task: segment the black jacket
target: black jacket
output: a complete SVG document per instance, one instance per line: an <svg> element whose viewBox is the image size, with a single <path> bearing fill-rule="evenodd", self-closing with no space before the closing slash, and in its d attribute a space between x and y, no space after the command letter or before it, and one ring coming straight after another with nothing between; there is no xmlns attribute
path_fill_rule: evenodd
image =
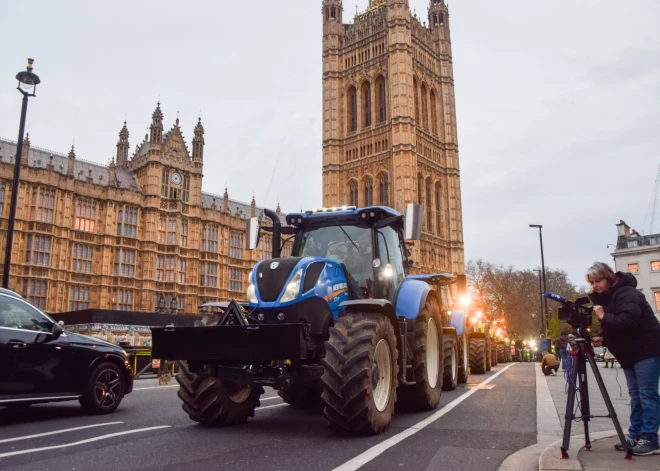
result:
<svg viewBox="0 0 660 471"><path fill-rule="evenodd" d="M637 283L635 276L629 273L616 272L617 281L609 291L600 294L592 293L590 297L594 303L603 306L605 314L601 322L603 342L624 368L630 368L637 362L650 358L660 356L660 323L642 293L636 289Z"/></svg>
<svg viewBox="0 0 660 471"><path fill-rule="evenodd" d="M555 348L558 350L567 348L568 341L568 337L566 333L562 332L560 336L555 341Z"/></svg>

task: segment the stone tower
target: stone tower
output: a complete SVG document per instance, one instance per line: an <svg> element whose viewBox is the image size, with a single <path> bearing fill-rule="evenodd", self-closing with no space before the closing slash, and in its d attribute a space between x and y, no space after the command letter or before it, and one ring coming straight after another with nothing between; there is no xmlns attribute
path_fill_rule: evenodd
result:
<svg viewBox="0 0 660 471"><path fill-rule="evenodd" d="M124 124L119 134L119 139L117 145L117 151L116 158L117 166L122 168L126 167L128 162L129 152L129 132L127 128L127 124L124 120Z"/></svg>
<svg viewBox="0 0 660 471"><path fill-rule="evenodd" d="M356 205L386 205L402 212L408 202L418 202L424 206L424 224L422 241L414 246L413 257L416 272L447 271L458 274L464 273L464 262L459 168L449 14L444 0L429 0L428 23L411 13L408 0L370 0L367 10L356 15L351 24L343 24L342 0L322 0L323 37L323 172L324 206Z"/></svg>

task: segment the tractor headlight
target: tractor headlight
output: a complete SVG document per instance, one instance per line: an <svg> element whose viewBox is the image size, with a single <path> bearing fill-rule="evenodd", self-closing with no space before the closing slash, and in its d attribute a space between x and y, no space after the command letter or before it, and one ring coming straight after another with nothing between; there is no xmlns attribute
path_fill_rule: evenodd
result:
<svg viewBox="0 0 660 471"><path fill-rule="evenodd" d="M248 276L249 284L249 285L247 289L247 298L249 303L254 304L258 304L258 300L256 294L256 290L254 285L252 282L252 276L253 272L251 270Z"/></svg>
<svg viewBox="0 0 660 471"><path fill-rule="evenodd" d="M302 276L302 268L300 268L288 284L285 291L280 300L280 302L288 302L293 300L297 298L299 294Z"/></svg>

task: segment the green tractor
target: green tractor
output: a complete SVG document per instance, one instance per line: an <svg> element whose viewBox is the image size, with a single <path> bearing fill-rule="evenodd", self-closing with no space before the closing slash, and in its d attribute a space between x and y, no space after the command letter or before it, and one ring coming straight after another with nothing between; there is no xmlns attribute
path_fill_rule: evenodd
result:
<svg viewBox="0 0 660 471"><path fill-rule="evenodd" d="M481 312L477 312L470 320L470 326L468 330L469 356L470 374L484 374L497 364L497 356L490 322L486 320Z"/></svg>

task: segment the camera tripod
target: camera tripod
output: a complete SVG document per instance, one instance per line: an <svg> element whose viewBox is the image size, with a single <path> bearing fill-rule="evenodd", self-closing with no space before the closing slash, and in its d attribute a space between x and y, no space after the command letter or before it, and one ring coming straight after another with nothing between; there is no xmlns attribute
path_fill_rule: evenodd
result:
<svg viewBox="0 0 660 471"><path fill-rule="evenodd" d="M591 450L591 442L589 436L589 423L591 418L610 418L613 422L620 441L626 452L625 460L632 460L632 450L626 439L598 368L595 362L590 333L585 328L575 328L569 338L569 350L571 357L569 377L569 386L565 416L565 422L562 448L562 459L568 459L568 450L570 443L572 421L581 420L584 426L585 450ZM587 361L591 367L608 411L608 415L602 416L591 415L587 376ZM576 394L580 392L579 402L580 416L576 416L575 405Z"/></svg>

